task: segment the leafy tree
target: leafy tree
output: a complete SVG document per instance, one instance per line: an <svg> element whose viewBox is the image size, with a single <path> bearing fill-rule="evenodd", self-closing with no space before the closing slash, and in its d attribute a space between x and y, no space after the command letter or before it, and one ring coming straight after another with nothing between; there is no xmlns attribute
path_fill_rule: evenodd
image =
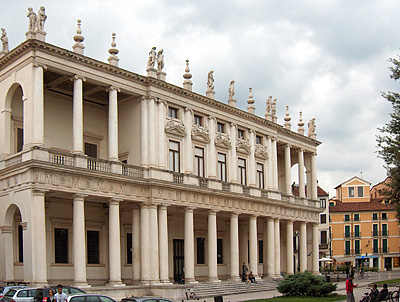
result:
<svg viewBox="0 0 400 302"><path fill-rule="evenodd" d="M378 150L379 155L385 162L385 166L389 179L381 193L396 206L397 217L398 223L400 220L400 93L388 91L381 94L392 104L393 110L390 114L391 120L383 127L379 129L382 134L377 136L377 140L379 151ZM389 68L391 72L390 78L396 80L400 79L400 55L397 60L392 58L388 61L393 64Z"/></svg>

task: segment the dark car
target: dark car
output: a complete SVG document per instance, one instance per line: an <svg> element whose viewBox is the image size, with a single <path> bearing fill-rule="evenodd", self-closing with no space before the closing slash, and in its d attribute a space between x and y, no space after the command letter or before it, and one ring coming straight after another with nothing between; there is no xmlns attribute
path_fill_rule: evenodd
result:
<svg viewBox="0 0 400 302"><path fill-rule="evenodd" d="M36 293L35 298L36 302L46 302L49 295L49 290L52 289L53 289L55 294L57 293L57 289L56 286L52 286L54 287L38 288L36 291ZM63 286L62 291L64 293L68 295L77 294L85 294L87 293L78 288L74 287L67 286Z"/></svg>
<svg viewBox="0 0 400 302"><path fill-rule="evenodd" d="M135 297L131 296L133 297L128 297L121 299L121 302L172 302L172 301L165 298L159 297L153 297L149 296L145 297Z"/></svg>

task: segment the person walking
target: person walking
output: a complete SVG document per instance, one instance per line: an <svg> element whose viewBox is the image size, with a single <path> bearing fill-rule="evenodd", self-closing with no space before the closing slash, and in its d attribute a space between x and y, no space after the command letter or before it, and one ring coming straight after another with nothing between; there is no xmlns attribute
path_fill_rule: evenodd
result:
<svg viewBox="0 0 400 302"><path fill-rule="evenodd" d="M354 296L353 289L359 285L353 283L353 278L351 275L346 281L346 286L347 302L355 302L355 298Z"/></svg>
<svg viewBox="0 0 400 302"><path fill-rule="evenodd" d="M63 288L61 284L60 284L58 285L57 286L57 290L58 292L54 296L56 302L66 302L67 298L67 295L64 293L62 291Z"/></svg>
<svg viewBox="0 0 400 302"><path fill-rule="evenodd" d="M49 293L48 296L46 300L46 302L53 302L57 301L55 299L55 294L53 289L51 289L53 288L49 289Z"/></svg>

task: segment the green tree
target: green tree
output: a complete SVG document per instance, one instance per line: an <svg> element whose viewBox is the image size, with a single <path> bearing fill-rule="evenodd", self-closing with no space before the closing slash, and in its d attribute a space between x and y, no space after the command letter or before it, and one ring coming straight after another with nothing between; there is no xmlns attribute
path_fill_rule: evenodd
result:
<svg viewBox="0 0 400 302"><path fill-rule="evenodd" d="M385 189L382 190L383 195L394 204L396 205L397 219L399 223L400 219L400 93L388 91L381 94L392 104L393 110L390 114L391 120L383 127L379 129L382 134L377 136L377 140L379 151L378 150L379 155L385 162L385 167L390 178ZM389 68L391 72L390 78L396 80L400 79L400 56L396 59L392 58L388 61L393 64Z"/></svg>

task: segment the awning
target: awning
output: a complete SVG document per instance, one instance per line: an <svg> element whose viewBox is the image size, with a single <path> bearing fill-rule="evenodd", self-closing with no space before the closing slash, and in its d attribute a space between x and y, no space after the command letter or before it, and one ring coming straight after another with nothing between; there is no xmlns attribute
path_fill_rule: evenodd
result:
<svg viewBox="0 0 400 302"><path fill-rule="evenodd" d="M332 260L332 259L325 257L324 258L320 258L319 261L322 262L331 262Z"/></svg>
<svg viewBox="0 0 400 302"><path fill-rule="evenodd" d="M398 254L391 254L383 255L383 258L400 257L400 254L396 253Z"/></svg>
<svg viewBox="0 0 400 302"><path fill-rule="evenodd" d="M360 259L375 258L379 258L379 255L371 255L367 256L360 256L356 257L356 259Z"/></svg>
<svg viewBox="0 0 400 302"><path fill-rule="evenodd" d="M350 256L346 257L334 257L334 259L338 262L351 262L355 261L355 258L353 257Z"/></svg>

